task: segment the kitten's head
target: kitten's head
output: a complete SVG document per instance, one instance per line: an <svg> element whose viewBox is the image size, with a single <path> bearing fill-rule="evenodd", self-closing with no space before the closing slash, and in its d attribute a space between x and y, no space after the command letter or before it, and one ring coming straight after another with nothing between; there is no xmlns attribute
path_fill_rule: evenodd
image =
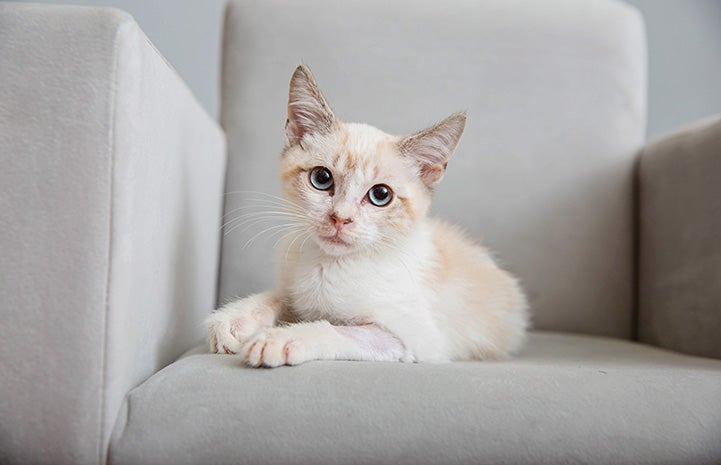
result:
<svg viewBox="0 0 721 465"><path fill-rule="evenodd" d="M281 161L282 193L296 211L292 216L307 229L311 237L326 254L343 255L371 249L382 250L409 235L417 221L425 216L430 206L432 187L440 181L465 127L466 117L464 113L456 113L430 128L408 136L396 137L364 124L344 123L337 119L323 97L308 68L302 65L295 70L291 79L285 132L286 144Z"/></svg>

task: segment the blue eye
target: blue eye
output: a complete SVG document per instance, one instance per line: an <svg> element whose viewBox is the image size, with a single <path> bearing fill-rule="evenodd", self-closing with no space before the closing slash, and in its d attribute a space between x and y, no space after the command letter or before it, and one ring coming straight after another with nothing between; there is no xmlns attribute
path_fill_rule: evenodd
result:
<svg viewBox="0 0 721 465"><path fill-rule="evenodd" d="M379 184L374 186L368 191L367 195L368 199L372 204L376 206L381 207L385 206L389 204L393 197L393 193L391 189L387 185Z"/></svg>
<svg viewBox="0 0 721 465"><path fill-rule="evenodd" d="M328 190L332 187L334 183L332 175L328 169L323 167L316 167L311 170L310 175L310 182L313 187L319 190L324 191Z"/></svg>

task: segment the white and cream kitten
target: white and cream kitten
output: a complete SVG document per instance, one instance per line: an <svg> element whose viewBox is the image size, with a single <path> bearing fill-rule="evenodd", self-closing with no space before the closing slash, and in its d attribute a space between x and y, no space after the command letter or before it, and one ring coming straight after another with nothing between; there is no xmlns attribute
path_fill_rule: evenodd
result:
<svg viewBox="0 0 721 465"><path fill-rule="evenodd" d="M211 352L238 354L248 365L273 367L299 364L310 360L329 359L414 362L504 358L521 346L528 322L526 299L516 280L495 264L488 251L467 238L459 229L427 217L433 187L440 181L464 129L467 116L456 113L432 127L407 137L395 137L368 125L343 123L334 116L306 66L299 66L291 78L286 129L287 139L279 167L290 219L303 229L280 249L277 288L224 305L206 320Z"/></svg>

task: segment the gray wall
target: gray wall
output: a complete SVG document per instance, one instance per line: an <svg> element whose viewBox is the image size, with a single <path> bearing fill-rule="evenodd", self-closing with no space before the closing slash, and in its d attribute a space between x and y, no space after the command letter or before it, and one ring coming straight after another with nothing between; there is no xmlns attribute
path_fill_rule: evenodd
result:
<svg viewBox="0 0 721 465"><path fill-rule="evenodd" d="M649 47L649 117L648 134L652 137L683 124L711 114L721 113L721 4L721 0L626 0L641 10L646 18ZM217 116L219 105L218 98L222 20L224 0L43 0L50 3L65 3L115 6L131 13L159 49L175 67L211 114Z"/></svg>
<svg viewBox="0 0 721 465"><path fill-rule="evenodd" d="M648 133L651 138L681 125L709 115L721 113L721 0L626 0L641 10L645 18L647 30L649 55L649 93L648 98L649 112Z"/></svg>

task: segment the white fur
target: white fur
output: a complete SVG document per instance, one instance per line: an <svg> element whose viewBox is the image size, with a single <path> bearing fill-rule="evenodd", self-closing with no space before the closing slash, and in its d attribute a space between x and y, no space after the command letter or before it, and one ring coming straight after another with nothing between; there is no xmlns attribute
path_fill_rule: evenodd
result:
<svg viewBox="0 0 721 465"><path fill-rule="evenodd" d="M437 264L439 251L434 246L433 236L436 231L446 232L442 223L423 221L414 228L413 234L397 247L379 252L337 256L326 254L318 244L308 241L301 247L302 242L289 238L279 250L280 286L277 291L254 295L226 305L208 319L209 343L213 352L239 354L251 366L292 365L315 359L340 359L386 361L445 361L457 359L502 358L521 347L527 323L526 304L520 289L512 277L498 268L486 251L476 247L470 251L477 255L472 258L481 271L485 269L504 284L487 293L473 281L474 277L460 274L435 291L427 284ZM343 334L336 327L366 327L376 325L366 332L365 344L361 344L356 334ZM273 324L280 318L298 323L272 328ZM477 289L477 298L469 299L464 295ZM382 352L374 341L382 341ZM499 347L498 339L506 342Z"/></svg>
<svg viewBox="0 0 721 465"><path fill-rule="evenodd" d="M351 325L376 323L398 337L406 347L405 359L414 361L443 360L449 359L447 343L440 333L431 309L432 301L424 274L432 264L433 254L428 227L420 225L413 234L395 248L376 253L362 254L340 257L326 254L316 243L306 245L303 251L295 242L291 255L297 257L286 264L283 274L283 291L301 321L326 320L337 325Z"/></svg>

